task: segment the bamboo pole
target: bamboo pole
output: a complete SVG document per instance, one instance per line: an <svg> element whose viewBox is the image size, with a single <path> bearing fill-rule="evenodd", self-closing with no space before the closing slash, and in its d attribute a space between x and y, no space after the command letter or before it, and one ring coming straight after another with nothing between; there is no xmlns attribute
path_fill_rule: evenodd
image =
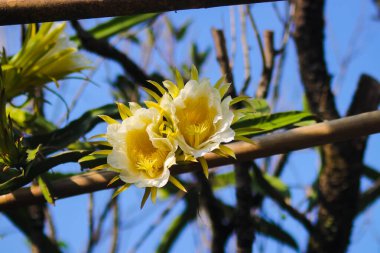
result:
<svg viewBox="0 0 380 253"><path fill-rule="evenodd" d="M254 3L265 2L284 1L282 0L155 0L157 1L149 0L0 0L0 25L20 24L42 22L64 20L73 20L91 18L118 16L157 12L174 11L180 10L205 8Z"/></svg>
<svg viewBox="0 0 380 253"><path fill-rule="evenodd" d="M255 144L240 142L231 143L227 145L236 153L237 160L230 158L226 158L210 153L205 156L210 168L269 156L279 154L330 143L347 140L376 133L380 133L380 111L374 111L357 115L298 128L287 131L270 134L253 139ZM52 182L52 191L56 199L60 199L109 188L106 184L117 174L107 171L92 172ZM0 196L0 210L2 209L33 204L40 203L45 201L38 185L32 187L19 189L11 193ZM189 172L193 172L200 169L199 164L195 163L190 166L175 166L171 168L172 175ZM115 187L121 184L115 184L110 187Z"/></svg>

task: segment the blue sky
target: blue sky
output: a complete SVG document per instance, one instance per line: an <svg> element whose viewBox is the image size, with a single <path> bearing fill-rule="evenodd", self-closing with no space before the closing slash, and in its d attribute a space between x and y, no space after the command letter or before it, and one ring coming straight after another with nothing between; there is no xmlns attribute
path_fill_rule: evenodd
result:
<svg viewBox="0 0 380 253"><path fill-rule="evenodd" d="M380 80L380 49L380 22L374 19L376 11L372 1L337 0L326 2L326 53L329 70L333 78L333 89L337 97L337 106L342 115L347 109L361 73L367 73ZM177 64L185 62L190 65L188 41L196 41L201 50L213 45L210 29L212 27L225 29L228 44L230 48L229 8L214 8L214 9L171 12L168 16L178 25L190 19L194 22L184 42L176 48L175 57ZM87 212L88 196L79 196L72 198L58 201L55 207L51 207L59 238L68 244L68 252L83 252L87 241ZM142 190L132 188L121 195L123 227L120 247L122 252L128 251L137 241L151 222L156 220L161 211L168 205L167 201L153 205L149 203L141 211L138 204L142 195ZM308 149L293 153L282 177L283 181L292 187L292 204L297 207L304 207L305 188L314 180L318 172L319 162L315 149ZM380 251L380 221L377 216L380 206L376 203L356 220L352 236L352 243L348 252L373 252ZM74 119L87 110L113 101L107 82L121 70L116 64L102 64L93 78L100 86L88 85L77 105L69 118ZM303 88L300 82L294 44L290 40L281 87L281 98L276 111L298 110L302 109ZM208 247L204 245L203 236L207 236L207 220L201 215L197 223L189 225L175 245L172 252L208 252ZM307 236L303 228L289 217L271 201L265 201L261 214L279 223L294 235L303 250L306 246ZM3 252L28 252L26 239L0 214L0 247ZM281 26L273 12L272 3L254 5L253 13L261 32L266 29L274 30L277 48L281 37ZM169 223L184 206L180 203L146 241L138 252L152 252ZM261 60L255 39L248 23L251 62L253 81L250 90L254 92L261 70ZM19 49L19 34L15 26L0 28L0 41L11 54ZM380 170L378 157L380 146L380 134L370 136L369 144L365 158L366 163ZM294 252L289 249L258 235L255 248L258 253L263 247L265 252ZM213 81L219 79L220 73L213 50L202 72L202 77L208 77ZM234 73L235 82L239 85L243 82L242 54L238 37ZM56 123L64 111L61 102L51 96L52 105L47 107L47 116ZM69 81L62 85L61 91L70 103L73 95L81 85L80 81ZM103 191L95 194L96 212L98 216L104 203L110 195L110 191ZM216 193L231 204L235 201L233 187ZM123 48L138 61L141 55L133 46L123 44ZM109 237L106 232L96 252L102 252L108 249ZM74 164L60 166L54 170L67 171L78 171L78 166ZM352 52L353 57L351 62L343 72L341 63ZM156 53L153 68L162 68L163 62ZM227 252L233 252L235 242L233 237L227 245ZM90 26L100 20L85 21L85 25ZM100 125L95 131L105 131L105 125ZM362 188L368 187L369 183L364 180ZM90 56L96 62L96 57Z"/></svg>

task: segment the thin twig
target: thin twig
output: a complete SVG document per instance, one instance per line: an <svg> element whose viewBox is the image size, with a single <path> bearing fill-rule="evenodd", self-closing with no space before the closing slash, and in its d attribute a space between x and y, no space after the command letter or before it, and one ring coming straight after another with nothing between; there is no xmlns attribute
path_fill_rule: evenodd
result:
<svg viewBox="0 0 380 253"><path fill-rule="evenodd" d="M273 2L275 3L272 3L272 7L276 15L276 16L281 23L284 24L286 23L286 18L285 18L282 16L278 6L277 3Z"/></svg>
<svg viewBox="0 0 380 253"><path fill-rule="evenodd" d="M276 54L282 53L288 43L291 33L292 23L293 25L293 20L295 12L295 5L293 1L292 1L289 3L288 10L286 17L286 21L284 24L284 26L282 40L280 48L276 51Z"/></svg>
<svg viewBox="0 0 380 253"><path fill-rule="evenodd" d="M94 231L94 194L92 193L89 194L88 213L89 231L88 242L86 251L87 253L91 253L96 243Z"/></svg>
<svg viewBox="0 0 380 253"><path fill-rule="evenodd" d="M287 15L287 19L285 23L284 24L283 34L281 47L276 52L277 55L280 54L280 57L277 62L273 84L273 94L272 103L273 107L276 105L279 97L279 86L283 72L283 67L286 57L286 50L288 43L291 31L293 20L295 8L295 6L294 2L291 2L289 6L289 10Z"/></svg>
<svg viewBox="0 0 380 253"><path fill-rule="evenodd" d="M251 250L254 239L254 230L253 223L247 222L245 221L250 220L250 212L252 200L251 183L251 178L244 162L240 164L236 164L234 168L236 181L236 195L237 199L236 216L234 227L237 235L237 247L239 251ZM216 203L214 195L211 188L207 191L207 186L203 186L204 179L197 178L201 183L201 193L205 194L200 198L207 201L201 201L201 203L207 203L206 208L211 220L213 230L212 251L215 252L219 252L221 248L217 248L216 243L219 247L224 245L232 228L232 222L230 227L220 224L220 220L225 220L225 214L216 204L212 205L212 201ZM225 44L223 31L213 29L212 32L217 53L218 62L223 72L227 77L228 82L233 83L233 77L229 63L227 51ZM235 86L231 86L230 93L232 96L236 96ZM221 218L214 218L215 215Z"/></svg>
<svg viewBox="0 0 380 253"><path fill-rule="evenodd" d="M248 88L251 78L251 73L250 58L249 53L250 49L247 40L247 31L246 27L247 25L246 18L246 14L244 11L244 6L239 6L239 11L241 30L241 41L243 53L244 73L244 80L243 87L241 90L240 94L245 94Z"/></svg>
<svg viewBox="0 0 380 253"><path fill-rule="evenodd" d="M362 193L359 199L358 213L362 213L364 211L371 205L375 202L373 201L378 198L380 194L380 179L377 179L371 187Z"/></svg>
<svg viewBox="0 0 380 253"><path fill-rule="evenodd" d="M236 46L237 42L236 29L236 22L235 11L235 7L231 6L229 8L230 26L231 44L231 51L230 64L230 68L233 69L235 57L236 55Z"/></svg>
<svg viewBox="0 0 380 253"><path fill-rule="evenodd" d="M274 171L273 169L273 174L275 177L279 177L281 174L287 162L290 155L290 153L284 153L286 154L281 154L276 165Z"/></svg>
<svg viewBox="0 0 380 253"><path fill-rule="evenodd" d="M44 209L44 211L45 219L46 219L49 230L49 237L52 242L53 243L57 244L57 238L55 226L51 213L48 206L47 205Z"/></svg>
<svg viewBox="0 0 380 253"><path fill-rule="evenodd" d="M257 44L258 42L259 49L261 56L263 65L265 66L266 60L266 56L264 51L264 47L262 41L259 30L256 24L255 20L248 4L245 7L245 12L247 15L252 26L256 38Z"/></svg>
<svg viewBox="0 0 380 253"><path fill-rule="evenodd" d="M201 207L205 210L207 214L211 224L212 235L211 244L211 252L215 253L222 252L224 248L229 235L232 229L230 224L225 221L225 213L222 207L219 203L213 192L211 185L210 185L202 172L199 171L194 174L196 178L199 183L199 193L200 191L199 199L199 203Z"/></svg>
<svg viewBox="0 0 380 253"><path fill-rule="evenodd" d="M271 186L263 176L259 168L254 164L253 169L258 183L265 191L272 200L273 200L285 210L294 218L301 223L304 227L306 229L311 233L312 233L314 229L312 224L306 217L306 216L301 213L296 209L286 202L286 201L281 194L276 189Z"/></svg>
<svg viewBox="0 0 380 253"><path fill-rule="evenodd" d="M149 80L149 76L134 62L126 55L105 40L99 40L95 38L88 32L84 30L78 21L71 21L72 26L76 30L78 37L81 41L83 47L87 50L108 59L111 59L119 63L127 75L134 81L144 87L146 87L156 91L155 87L147 83L146 80Z"/></svg>
<svg viewBox="0 0 380 253"><path fill-rule="evenodd" d="M333 80L332 87L336 93L337 93L344 80L347 75L347 71L350 65L358 54L360 50L365 48L364 45L358 46L359 39L362 38L366 28L369 27L365 24L366 18L364 17L368 14L364 10L362 3L360 15L357 19L356 25L352 32L347 44L348 46L344 55L336 60L339 62L339 68Z"/></svg>
<svg viewBox="0 0 380 253"><path fill-rule="evenodd" d="M273 70L274 66L274 59L275 55L274 42L274 35L273 31L267 30L265 31L264 32L264 46L265 62L263 62L263 68L260 81L258 87L256 91L256 97L259 98L267 98L272 77Z"/></svg>
<svg viewBox="0 0 380 253"><path fill-rule="evenodd" d="M216 52L217 60L219 64L221 71L226 77L227 82L232 84L231 85L228 94L232 96L232 97L236 97L236 87L235 87L231 68L226 46L224 34L222 30L212 29L212 34L215 46Z"/></svg>
<svg viewBox="0 0 380 253"><path fill-rule="evenodd" d="M145 231L140 238L133 247L128 251L131 253L136 252L140 248L147 238L157 227L163 220L173 209L173 208L178 202L180 200L184 197L185 192L179 191L172 200L159 216L157 218L154 222L150 224L150 225Z"/></svg>
<svg viewBox="0 0 380 253"><path fill-rule="evenodd" d="M105 220L110 212L111 209L114 201L110 195L110 197L108 201L104 207L98 220L96 228L94 232L94 238L97 243L101 237L101 235L103 227ZM114 193L116 190L113 191L113 192Z"/></svg>
<svg viewBox="0 0 380 253"><path fill-rule="evenodd" d="M371 76L363 73L360 77L356 90L353 97L349 108L346 114L348 116L354 115L365 112L373 110L373 108L378 108L380 101L380 82Z"/></svg>
<svg viewBox="0 0 380 253"><path fill-rule="evenodd" d="M116 197L112 199L113 220L113 230L112 228L113 234L111 246L110 253L116 253L118 249L119 236L120 222L120 214L118 200L117 202L118 198Z"/></svg>
<svg viewBox="0 0 380 253"><path fill-rule="evenodd" d="M68 113L72 111L75 107L76 106L79 99L82 95L89 82L90 81L86 80L84 81L83 81L74 95L70 104L68 108L68 111L63 114L56 122L57 127L58 126L61 126L65 120L68 116ZM101 58L97 60L97 61L94 65L94 69L92 69L88 76L88 79L91 79L93 75L97 72L99 65L101 64L104 59L105 58Z"/></svg>

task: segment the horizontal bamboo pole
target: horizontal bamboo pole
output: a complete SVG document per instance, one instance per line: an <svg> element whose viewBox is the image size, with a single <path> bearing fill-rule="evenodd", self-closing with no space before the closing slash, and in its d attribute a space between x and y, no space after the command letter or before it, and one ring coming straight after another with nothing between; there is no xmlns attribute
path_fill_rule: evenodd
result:
<svg viewBox="0 0 380 253"><path fill-rule="evenodd" d="M335 142L347 140L376 133L380 133L380 111L374 111L349 117L297 128L287 131L270 134L260 137L254 139L255 144L240 142L231 143L227 145L236 153L237 160L230 158L226 158L210 153L205 156L210 168L255 159L302 149ZM52 191L56 199L60 199L100 190L107 189L107 184L116 174L112 172L103 171L101 172L91 172L66 179L59 180L52 182ZM0 196L0 210L2 209L33 204L40 203L45 201L39 187L34 187L18 189L12 193ZM200 170L199 163L195 163L190 166L176 166L171 168L172 175ZM119 185L117 183L111 186L114 187Z"/></svg>
<svg viewBox="0 0 380 253"><path fill-rule="evenodd" d="M0 25L20 24L42 22L64 20L73 20L91 18L119 16L147 13L153 13L191 9L208 8L213 7L254 3L282 1L284 0L0 0Z"/></svg>

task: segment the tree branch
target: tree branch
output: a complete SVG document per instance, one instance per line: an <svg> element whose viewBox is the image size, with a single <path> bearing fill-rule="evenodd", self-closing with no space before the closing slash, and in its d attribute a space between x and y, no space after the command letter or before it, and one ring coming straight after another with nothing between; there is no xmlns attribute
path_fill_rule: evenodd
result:
<svg viewBox="0 0 380 253"><path fill-rule="evenodd" d="M339 117L337 110L336 110L334 97L330 88L330 75L328 72L324 56L324 23L323 14L324 0L296 0L296 11L294 17L294 21L296 26L294 34L294 38L296 43L301 76L305 89L306 94L312 110L319 118L331 120Z"/></svg>
<svg viewBox="0 0 380 253"><path fill-rule="evenodd" d="M58 246L47 237L41 230L34 227L36 225L32 221L33 217L32 217L30 212L29 212L28 208L23 207L18 209L9 210L5 210L4 213L12 222L16 226L25 234L31 242L33 246L31 247L38 247L33 249L32 248L32 252L43 252L60 253L61 251Z"/></svg>
<svg viewBox="0 0 380 253"><path fill-rule="evenodd" d="M216 253L224 252L225 244L227 240L228 236L232 230L230 224L225 222L225 216L224 211L222 207L216 198L214 194L211 186L201 171L199 171L195 174L199 185L200 193L199 200L200 206L204 208L207 213L209 217L212 229L212 233L211 252Z"/></svg>
<svg viewBox="0 0 380 253"><path fill-rule="evenodd" d="M105 40L96 39L91 34L84 30L78 21L71 21L71 23L77 34L77 35L81 42L83 47L87 50L91 52L95 53L105 58L113 60L120 64L120 65L128 76L134 81L147 88L154 89L155 87L146 82L150 77L136 64L126 55L113 46Z"/></svg>
<svg viewBox="0 0 380 253"><path fill-rule="evenodd" d="M371 187L361 194L360 198L359 199L358 213L360 213L362 212L372 204L373 204L376 199L380 196L380 179L377 179Z"/></svg>
<svg viewBox="0 0 380 253"><path fill-rule="evenodd" d="M296 209L286 202L282 195L266 181L257 165L254 165L253 168L258 184L262 187L272 200L273 200L286 211L295 219L300 222L309 233L313 233L314 228L313 227L312 223L306 218L306 216L301 213Z"/></svg>
<svg viewBox="0 0 380 253"><path fill-rule="evenodd" d="M349 108L347 112L347 116L350 116L370 111L378 107L380 100L380 82L370 76L366 74L362 74L359 80L359 82L353 98Z"/></svg>
<svg viewBox="0 0 380 253"><path fill-rule="evenodd" d="M363 166L362 166L365 143L362 138L344 142L326 145L322 147L323 163L323 168L319 178L318 211L318 219L316 225L317 236L312 236L309 241L308 253L344 253L349 245L353 221L355 217L358 204L358 197ZM323 12L324 0L296 0L296 9L294 21L295 27L294 39L296 43L301 77L311 110L321 118L331 120L339 117L330 85L330 76L326 67L324 44L324 17ZM378 107L364 107L358 110L373 110Z"/></svg>
<svg viewBox="0 0 380 253"><path fill-rule="evenodd" d="M235 213L235 228L237 239L237 252L241 253L245 253L252 252L252 245L255 239L255 231L254 224L251 220L251 212L253 200L252 189L252 179L249 170L251 166L251 161L244 161L246 162L241 162L235 165L234 169L235 173L236 189L236 195L237 203Z"/></svg>
<svg viewBox="0 0 380 253"><path fill-rule="evenodd" d="M226 77L227 82L232 84L231 85L228 93L233 97L236 97L236 91L229 59L226 46L224 34L222 30L212 29L212 34L215 46L217 60L219 64L221 71Z"/></svg>
<svg viewBox="0 0 380 253"><path fill-rule="evenodd" d="M4 25L53 21L64 20L73 20L89 18L106 17L158 12L173 11L188 9L194 9L233 5L279 1L281 0L160 0L156 1L146 0L109 0L105 1L93 0L38 0L13 0L11 1L0 1L0 25Z"/></svg>
<svg viewBox="0 0 380 253"><path fill-rule="evenodd" d="M375 111L358 115L298 128L283 132L263 136L254 139L255 145L249 143L239 142L232 143L227 145L236 153L237 160L230 158L221 157L212 153L206 154L205 156L210 168L230 164L236 163L269 156L276 154L287 153L292 151L345 140L380 132L380 111ZM100 190L107 189L107 183L115 176L114 172L92 172L53 182L51 190L55 192L55 197L59 199ZM0 196L0 210L17 206L46 202L39 187L17 189L12 193ZM175 166L170 169L173 175L181 173L200 171L201 167L197 162L188 166Z"/></svg>
<svg viewBox="0 0 380 253"><path fill-rule="evenodd" d="M265 31L264 32L264 48L265 62L263 62L263 69L259 85L256 91L256 97L259 98L266 98L268 94L270 82L271 82L274 66L274 58L275 54L274 45L274 35L273 31L267 30Z"/></svg>
<svg viewBox="0 0 380 253"><path fill-rule="evenodd" d="M248 170L250 163L245 162L236 164L234 168L236 181L236 193L237 203L234 226L237 236L237 252L251 252L254 239L254 224L250 220L251 215L250 213L252 205L251 178ZM227 81L233 84L233 78L232 72L230 67L223 31L213 29L212 32L217 53L217 59L223 74L227 76ZM218 216L210 219L219 226L213 226L214 234L218 235L212 243L214 252L220 252L223 248L226 241L231 230L232 229L222 223L223 219L220 215L224 216L222 210L214 210L212 214L209 211L210 216ZM213 207L220 209L220 208L217 204L211 188L207 183L203 181L202 188L209 188L210 194L208 194L214 204ZM236 90L234 85L231 85L229 92L233 97L236 96ZM223 246L222 249L216 247Z"/></svg>

